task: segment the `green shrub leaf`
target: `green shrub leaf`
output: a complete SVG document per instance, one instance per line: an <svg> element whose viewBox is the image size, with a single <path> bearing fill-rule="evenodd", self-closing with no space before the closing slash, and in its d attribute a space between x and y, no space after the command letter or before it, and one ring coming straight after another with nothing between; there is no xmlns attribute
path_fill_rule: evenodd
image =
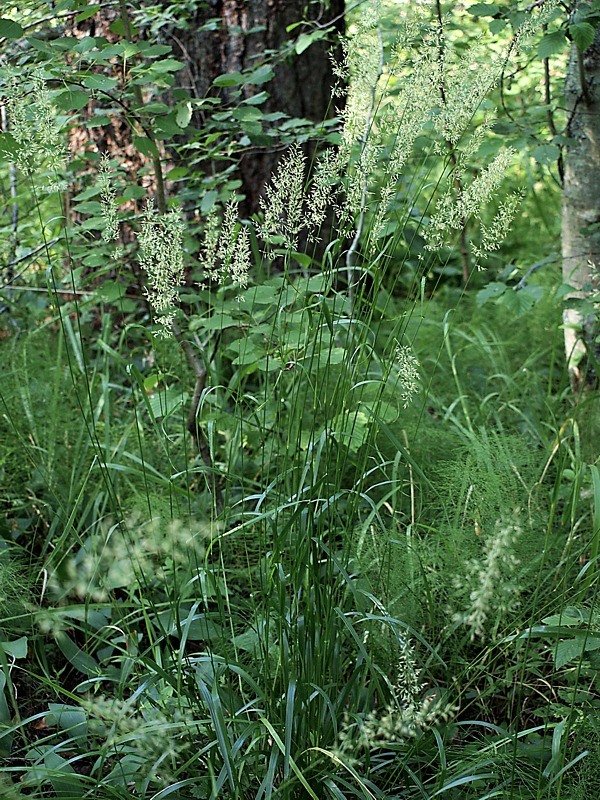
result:
<svg viewBox="0 0 600 800"><path fill-rule="evenodd" d="M0 18L0 37L10 38L10 39L22 37L25 31L20 24L8 18Z"/></svg>

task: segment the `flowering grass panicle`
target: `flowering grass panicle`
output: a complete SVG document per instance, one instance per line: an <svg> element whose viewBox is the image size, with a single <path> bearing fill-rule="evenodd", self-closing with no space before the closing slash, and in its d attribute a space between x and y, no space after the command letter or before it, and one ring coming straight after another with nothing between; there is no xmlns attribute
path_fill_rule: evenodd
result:
<svg viewBox="0 0 600 800"><path fill-rule="evenodd" d="M222 231L222 222L216 210L212 209L209 213L206 218L199 250L199 259L203 274L203 280L200 284L200 289L206 289L212 281L219 283L221 282L221 272L218 261L219 241Z"/></svg>
<svg viewBox="0 0 600 800"><path fill-rule="evenodd" d="M407 408L419 388L418 383L420 381L419 368L419 363L410 346L397 344L395 351L395 364L401 389L401 398L404 408Z"/></svg>
<svg viewBox="0 0 600 800"><path fill-rule="evenodd" d="M104 228L102 232L102 238L104 242L109 243L119 238L119 226L116 199L116 192L112 181L111 162L110 157L106 153L101 156L98 171L98 187L100 191L101 212L104 220Z"/></svg>
<svg viewBox="0 0 600 800"><path fill-rule="evenodd" d="M238 203L232 200L227 203L223 220L221 232L215 252L216 257L220 263L221 282L223 280L228 271L234 257L236 242L236 236L238 225Z"/></svg>
<svg viewBox="0 0 600 800"><path fill-rule="evenodd" d="M252 265L252 255L249 228L239 221L239 204L232 200L227 203L222 221L214 210L208 217L200 250L200 261L206 279L219 285L223 285L228 277L232 280L233 285L243 290L247 287L249 272ZM206 281L201 284L201 288L207 288Z"/></svg>
<svg viewBox="0 0 600 800"><path fill-rule="evenodd" d="M243 290L247 287L248 281L248 276L252 263L250 236L248 227L242 226L239 231L236 238L236 245L232 260L229 267L229 274L234 285ZM244 296L239 296L239 300Z"/></svg>
<svg viewBox="0 0 600 800"><path fill-rule="evenodd" d="M455 149L467 130L472 126L474 116L483 102L500 78L505 59L505 54L501 54L487 63L482 70L482 48L481 37L477 37L455 64L451 49L445 45L444 33L440 32L437 70L439 90L438 97L443 98L443 102L434 117L435 128L442 140L438 144L437 152L444 155L444 150L448 143Z"/></svg>
<svg viewBox="0 0 600 800"><path fill-rule="evenodd" d="M81 702L89 721L88 728L89 734L102 742L102 750L112 757L117 753L127 753L142 761L150 764L158 758L158 763L175 756L183 746L183 739L188 737L193 727L176 707L173 700L173 710L164 709L164 702L158 705L155 698L152 705L148 702L144 703L144 698L134 699L122 699L91 694ZM161 782L156 774L153 780Z"/></svg>
<svg viewBox="0 0 600 800"><path fill-rule="evenodd" d="M286 155L279 164L270 184L265 188L265 197L260 199L260 206L265 218L258 230L266 245L282 246L289 251L297 251L299 234L305 225L303 209L305 177L305 157L299 144L295 143L289 149ZM274 258L276 254L269 252L269 258Z"/></svg>
<svg viewBox="0 0 600 800"><path fill-rule="evenodd" d="M250 238L248 228L240 224L238 202L230 201L226 207L223 225L216 249L216 256L220 261L220 283L223 283L227 275L232 279L233 284L243 289L247 286L249 269L251 265L251 255Z"/></svg>
<svg viewBox="0 0 600 800"><path fill-rule="evenodd" d="M328 148L319 155L312 178L310 190L306 203L306 224L308 231L308 242L315 242L319 241L318 233L326 219L329 210L334 203L334 195L339 182L340 174L340 161L338 153L332 148Z"/></svg>
<svg viewBox="0 0 600 800"><path fill-rule="evenodd" d="M404 640L400 651L396 684L391 686L392 699L385 706L369 710L365 715L351 719L347 717L341 727L338 738L340 756L352 764L360 765L364 753L371 753L378 748L382 750L407 744L429 730L448 720L456 711L455 706L442 702L436 692L424 692L425 686L416 667L411 645Z"/></svg>
<svg viewBox="0 0 600 800"><path fill-rule="evenodd" d="M482 560L469 559L465 565L466 576L464 580L457 578L454 583L457 589L468 592L468 609L453 614L454 621L470 628L472 640L484 637L488 631L490 619L497 622L514 610L518 604L519 588L514 579L514 573L520 562L515 553L515 545L522 533L518 510L516 510L512 521L498 520L491 541L485 542L487 549Z"/></svg>
<svg viewBox="0 0 600 800"><path fill-rule="evenodd" d="M88 537L81 548L52 571L49 581L50 589L58 596L73 596L88 599L95 602L107 602L113 590L124 589L131 591L158 583L164 584L169 574L192 567L202 556L210 533L201 526L195 529L179 520L163 523L157 520L142 525L132 519L127 522L127 530L121 525L104 526Z"/></svg>
<svg viewBox="0 0 600 800"><path fill-rule="evenodd" d="M147 275L149 284L145 289L145 294L156 315L156 321L160 327L153 335L167 337L171 335L171 328L175 315L175 307L177 300L177 290L183 279L184 270L183 247L184 226L178 211L172 211L164 215L156 215L152 201L147 202L138 239L140 247L140 263Z"/></svg>
<svg viewBox="0 0 600 800"><path fill-rule="evenodd" d="M49 174L44 188L49 192L66 190L66 183L61 176L64 169L66 158L66 148L63 134L57 120L56 112L51 96L41 72L37 70L32 75L29 87L12 72L8 72L4 92L11 134L17 145L15 163L24 174L28 176L46 166Z"/></svg>
<svg viewBox="0 0 600 800"><path fill-rule="evenodd" d="M343 40L342 45L343 57L341 63L334 68L335 74L344 82L348 83L345 106L340 112L342 123L342 138L338 154L339 163L344 166L344 201L336 207L338 229L346 236L355 236L355 220L365 216L369 194L369 185L379 164L382 144L374 126L375 113L382 100L382 93L379 86L384 67L383 48L375 2L372 7L364 11L351 40ZM358 144L358 154L354 153Z"/></svg>
<svg viewBox="0 0 600 800"><path fill-rule="evenodd" d="M402 76L399 55L394 56L398 60L389 67L392 78L396 85L401 83L402 89L397 100L385 103L381 110L380 117L381 136L390 140L391 144L389 157L383 166L384 178L370 232L370 248L372 252L378 249L380 235L389 217L389 205L397 191L397 185L413 149L416 139L422 131L434 108L439 102L439 94L437 88L434 55L431 46L427 48L425 41L420 57L416 59L410 72L410 77Z"/></svg>
<svg viewBox="0 0 600 800"><path fill-rule="evenodd" d="M438 201L428 226L425 231L426 249L435 251L448 243L448 232L461 230L469 219L480 219L484 207L497 192L515 155L514 149L509 147L502 150L461 192L459 198L455 196L454 186L455 174L451 173L449 177L450 186ZM512 218L507 216L512 206L506 205L503 214L503 223L496 228L490 227L486 240L488 247L493 244L491 236L494 231L507 230Z"/></svg>
<svg viewBox="0 0 600 800"><path fill-rule="evenodd" d="M481 241L480 245L472 245L472 252L477 259L486 260L491 252L498 250L501 244L510 230L513 221L518 207L522 201L524 194L518 191L511 194L504 200L500 203L497 211L491 223L487 224L482 224L480 234Z"/></svg>
<svg viewBox="0 0 600 800"><path fill-rule="evenodd" d="M357 141L362 141L365 136L365 129L370 134L371 110L373 103L373 93L376 89L382 72L381 55L381 43L377 16L373 8L369 8L362 14L352 39L342 39L342 61L334 67L334 72L341 81L350 83L345 104L341 114L343 121L342 148L347 154L351 151Z"/></svg>

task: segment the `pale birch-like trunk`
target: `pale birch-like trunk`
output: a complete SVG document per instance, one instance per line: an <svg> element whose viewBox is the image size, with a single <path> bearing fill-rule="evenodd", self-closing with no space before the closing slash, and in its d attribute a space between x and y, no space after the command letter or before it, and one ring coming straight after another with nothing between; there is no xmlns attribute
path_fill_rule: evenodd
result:
<svg viewBox="0 0 600 800"><path fill-rule="evenodd" d="M600 31L596 31L595 40L580 58L576 46L572 44L567 73L565 90L568 118L562 208L562 258L563 280L573 288L566 300L591 300L598 290L600 259ZM563 315L566 355L571 385L577 394L583 388L597 385L598 376L594 367L599 349L596 339L599 333L598 314L576 306L566 308Z"/></svg>

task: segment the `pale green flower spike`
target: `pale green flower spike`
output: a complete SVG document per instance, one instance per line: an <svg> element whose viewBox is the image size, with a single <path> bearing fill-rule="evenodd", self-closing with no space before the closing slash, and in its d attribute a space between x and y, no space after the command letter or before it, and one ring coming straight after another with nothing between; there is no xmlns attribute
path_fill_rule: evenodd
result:
<svg viewBox="0 0 600 800"><path fill-rule="evenodd" d="M419 737L424 731L429 730L450 719L456 711L456 707L440 701L439 697L433 693L422 694L425 686L416 667L412 648L410 642L403 640L399 653L396 684L391 686L392 701L384 707L371 710L358 720L355 716L345 718L339 733L339 754L352 764L360 764L363 753L370 753L377 748L386 748L392 745L403 745Z"/></svg>
<svg viewBox="0 0 600 800"><path fill-rule="evenodd" d="M174 570L183 569L196 559L201 558L211 535L210 527L199 524L192 526L179 520L164 522L156 519L148 523L139 524L139 520L133 518L128 521L128 528L136 533L127 532L117 524L101 526L89 537L76 555L64 561L57 572L50 575L49 585L54 594L85 598L95 602L105 602L109 600L113 591L125 587L133 589L153 580L162 583L172 578Z"/></svg>
<svg viewBox="0 0 600 800"><path fill-rule="evenodd" d="M398 379L401 385L401 398L403 403L403 407L407 408L413 397L418 391L418 383L420 379L419 370L419 363L410 346L404 345L397 345L395 351L396 366L398 371Z"/></svg>
<svg viewBox="0 0 600 800"><path fill-rule="evenodd" d="M515 192L508 196L508 198L500 203L498 210L494 218L490 224L481 226L481 244L479 247L475 245L472 246L472 251L476 258L483 260L487 259L489 253L498 250L509 231L517 209L523 198L523 194L519 192ZM478 269L483 269L479 264Z"/></svg>
<svg viewBox="0 0 600 800"><path fill-rule="evenodd" d="M58 124L49 91L40 71L36 71L31 78L32 89L28 92L14 74L10 76L5 90L7 111L10 124L10 131L19 147L15 162L24 175L30 175L46 164L50 173L45 189L50 192L66 190L66 183L59 175L64 169L67 154L63 135Z"/></svg>
<svg viewBox="0 0 600 800"><path fill-rule="evenodd" d="M107 154L103 154L100 161L98 173L98 186L100 190L100 195L102 214L105 224L102 234L103 241L107 243L118 239L119 235L119 229L116 199L116 193L112 181L110 165L110 159Z"/></svg>
<svg viewBox="0 0 600 800"><path fill-rule="evenodd" d="M447 244L448 232L454 230L460 230L468 219L480 219L482 210L492 197L496 194L515 155L514 148L506 148L500 152L490 164L478 174L476 178L464 189L460 198L456 200L453 187L449 187L447 191L438 201L429 225L425 232L427 250L436 250ZM492 239L492 232L507 231L512 219L510 212L514 213L517 204L506 203L503 208L501 224L487 229L486 244L479 251L480 258L483 250L496 249L496 245ZM448 180L453 182L453 175Z"/></svg>
<svg viewBox="0 0 600 800"><path fill-rule="evenodd" d="M337 153L333 148L329 148L318 157L311 183L310 193L307 199L306 223L308 230L308 242L314 242L319 241L318 232L326 219L328 211L333 202L340 175L340 163Z"/></svg>
<svg viewBox="0 0 600 800"><path fill-rule="evenodd" d="M453 615L454 621L466 625L471 631L471 640L484 637L488 631L489 620L498 620L515 609L518 604L519 594L518 584L514 580L515 571L520 562L515 553L515 545L522 532L518 508L513 515L515 521L498 520L487 546L487 551L481 561L471 559L466 562L467 578L464 584L457 579L456 588L470 588L469 597L469 608Z"/></svg>
<svg viewBox="0 0 600 800"><path fill-rule="evenodd" d="M183 279L184 268L183 251L183 240L184 226L178 211L172 211L165 215L156 215L152 201L148 201L144 214L140 233L138 239L140 247L140 264L148 275L149 287L144 288L145 294L157 316L155 321L162 327L153 335L167 337L171 336L171 328L175 315L175 307L177 300L177 289Z"/></svg>
<svg viewBox="0 0 600 800"><path fill-rule="evenodd" d="M296 251L298 244L298 236L304 225L303 207L305 174L305 157L299 144L294 143L278 166L277 170L265 191L266 197L260 199L260 207L264 214L264 221L259 232L267 244L279 245L290 251Z"/></svg>
<svg viewBox="0 0 600 800"><path fill-rule="evenodd" d="M223 220L221 224L217 215L213 212L207 219L200 257L202 266L207 278L213 280L221 286L229 275L234 285L243 290L247 287L249 271L252 261L249 229L240 223L237 202L232 200L227 203Z"/></svg>

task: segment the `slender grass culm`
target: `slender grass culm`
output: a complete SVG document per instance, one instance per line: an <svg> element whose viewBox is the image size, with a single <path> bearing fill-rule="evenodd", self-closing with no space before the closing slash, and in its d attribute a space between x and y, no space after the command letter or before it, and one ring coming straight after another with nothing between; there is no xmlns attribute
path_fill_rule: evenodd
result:
<svg viewBox="0 0 600 800"><path fill-rule="evenodd" d="M518 154L495 140L493 100L506 73L554 19L558 3L532 3L501 46L478 34L459 42L454 14L442 15L439 3L394 4L400 30L390 48L383 6L374 1L351 10L332 102L339 102L337 127L323 125L314 151L281 130L281 156L254 217L245 220L234 180L191 199L162 134L192 111L176 92L173 110L159 99L169 86L131 32L149 22L121 3L113 43L97 36L79 40L61 71L52 62L21 74L2 65L0 91L8 122L0 145L25 183L27 202L36 207L49 300L0 353L2 516L0 546L0 797L112 800L375 800L581 797L599 781L600 744L595 706L600 629L596 604L600 482L593 452L584 449L574 414L564 421L564 387L549 330L558 328L554 286L516 326L503 305L485 306L469 287L501 248L528 193L503 188ZM67 162L65 140L76 150L79 121L64 113L65 92L80 111L104 92L112 106L88 127L101 127L118 106L143 157L140 183L127 183L132 153L97 153ZM225 163L231 154L210 134L193 148ZM78 73L80 58L105 70ZM209 117L212 98L194 100ZM243 113L260 105L249 92ZM523 356L524 341L541 342ZM167 58L164 73L181 68ZM453 287L456 272L468 285Z"/></svg>

